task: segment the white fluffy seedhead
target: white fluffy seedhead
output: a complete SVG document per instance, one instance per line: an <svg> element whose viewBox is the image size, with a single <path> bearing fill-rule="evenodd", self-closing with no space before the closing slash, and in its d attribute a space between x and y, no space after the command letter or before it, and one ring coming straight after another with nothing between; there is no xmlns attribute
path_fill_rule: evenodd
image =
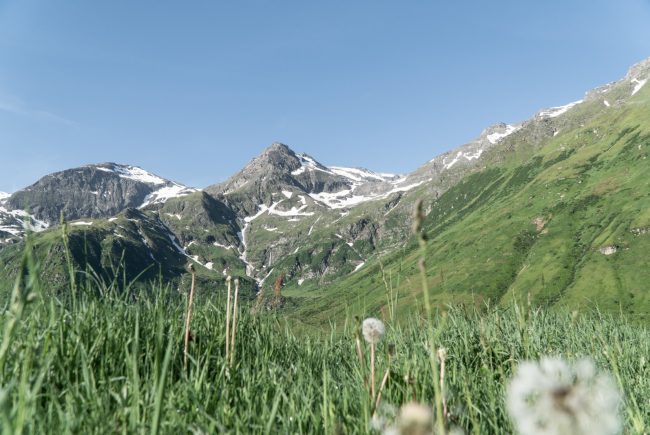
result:
<svg viewBox="0 0 650 435"><path fill-rule="evenodd" d="M363 321L362 326L362 333L367 343L374 344L379 343L382 339L385 333L385 328L384 324L381 320L374 318L368 318Z"/></svg>
<svg viewBox="0 0 650 435"><path fill-rule="evenodd" d="M598 373L592 360L585 359L571 365L559 358L546 357L537 362L521 362L508 387L507 406L517 432L523 435L545 435L576 434L604 435L619 434L621 427L618 411L621 395L612 378L607 373Z"/></svg>
<svg viewBox="0 0 650 435"><path fill-rule="evenodd" d="M403 405L400 410L394 425L386 427L383 431L383 435L434 435L433 425L434 418L432 409L426 405L414 402L410 402Z"/></svg>

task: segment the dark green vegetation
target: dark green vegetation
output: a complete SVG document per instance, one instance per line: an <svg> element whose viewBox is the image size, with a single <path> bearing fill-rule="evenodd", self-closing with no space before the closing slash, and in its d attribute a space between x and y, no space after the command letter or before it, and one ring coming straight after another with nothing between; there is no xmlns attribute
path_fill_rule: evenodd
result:
<svg viewBox="0 0 650 435"><path fill-rule="evenodd" d="M22 257L21 276L14 289L11 305L3 313L0 325L3 335L0 351L0 422L3 433L186 433L190 432L293 433L369 433L372 410L353 343L357 324L348 317L339 334L295 335L282 318L269 311L253 317L248 303L240 307L234 365L229 369L224 357L225 292L199 285L192 325L191 361L187 372L182 367L182 340L186 295L161 284L142 293L134 289L123 292L111 291L99 297L93 285L73 285L62 298L43 297L45 283L40 282L41 265L29 251ZM413 310L400 325L388 322L388 333L379 347L379 373L387 368L388 342L396 347L382 401L398 406L412 399L433 405L433 378L428 353L441 346L447 347L446 395L450 411L448 427L460 427L468 433L509 433L513 430L504 409L504 387L519 361L557 354L571 360L590 355L601 368L611 371L626 397L621 410L627 433L645 433L650 427L650 331L621 318L608 316L568 316L514 306L508 309L490 309L480 316L473 310L453 309L433 321L435 343L428 343L427 323Z"/></svg>
<svg viewBox="0 0 650 435"><path fill-rule="evenodd" d="M68 264L74 269L75 282L88 283L101 294L110 291L122 291L131 287L147 289L154 283L164 282L166 286L175 289L190 280L185 268L189 260L179 245L179 241L170 229L174 224L182 228L177 231L185 238L202 237L212 240L222 235L223 227L205 225L199 234L183 230L185 222L173 217L168 226L160 216L164 212L144 211L127 209L115 217L106 220L98 219L88 219L32 235L31 250L42 263L41 275L47 295L59 295L64 298L69 291L71 282ZM19 270L25 243L8 245L0 251L0 301L5 304ZM208 288L215 288L226 281L222 273L202 267L197 272L197 280ZM196 200L201 201L201 193L168 202L163 210L174 210L178 207L188 208ZM245 295L250 296L253 290L253 281L244 277L242 281ZM201 214L195 213L194 219L201 220ZM221 264L217 264L214 269L220 270ZM190 247L189 254L197 254ZM209 256L212 252L208 250L204 255Z"/></svg>
<svg viewBox="0 0 650 435"><path fill-rule="evenodd" d="M643 88L628 104L609 110L599 101L588 101L575 108L574 123L537 147L519 141L516 153L500 154L494 148L488 158L495 163L467 176L432 203L424 226L429 236L427 270L433 301L441 306L448 303L460 303L480 306L488 299L494 304L507 305L515 298L523 302L529 298L537 306L586 311L596 308L611 313L624 313L635 321L647 324L650 319L650 205L650 88ZM287 293L296 297L309 297L311 301L300 310L299 318L323 320L343 315L351 308L385 309L391 293L398 301L397 313L408 312L421 301L416 265L417 245L411 241L396 250L377 256L358 272L343 278L326 288L292 289Z"/></svg>

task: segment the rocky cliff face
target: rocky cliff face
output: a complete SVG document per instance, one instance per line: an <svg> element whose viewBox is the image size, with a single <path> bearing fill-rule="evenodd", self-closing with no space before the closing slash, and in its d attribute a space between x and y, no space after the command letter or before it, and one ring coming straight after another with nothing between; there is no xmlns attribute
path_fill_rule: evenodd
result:
<svg viewBox="0 0 650 435"><path fill-rule="evenodd" d="M1 225L7 230L11 229L14 235L22 234L24 223L31 223L32 228L39 230L58 223L62 213L66 220L74 220L82 218L104 218L113 216L127 208L140 208L163 202L170 198L188 194L196 190L162 178L134 166L104 163L65 170L45 176L31 186L16 192L3 200L0 219Z"/></svg>

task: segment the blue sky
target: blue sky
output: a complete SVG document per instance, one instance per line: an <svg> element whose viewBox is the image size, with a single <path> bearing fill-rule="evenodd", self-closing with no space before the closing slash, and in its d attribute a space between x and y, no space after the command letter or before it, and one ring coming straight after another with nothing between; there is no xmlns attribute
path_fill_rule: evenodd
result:
<svg viewBox="0 0 650 435"><path fill-rule="evenodd" d="M491 123L523 121L542 107L559 105L581 98L585 90L622 77L630 65L650 55L650 0L496 1L284 1L280 0L254 1L103 1L0 0L0 190L12 192L48 173L85 164L109 161L132 164L197 188L224 180L274 141L280 141L327 164L367 167L382 172L409 172L434 156L472 139Z"/></svg>

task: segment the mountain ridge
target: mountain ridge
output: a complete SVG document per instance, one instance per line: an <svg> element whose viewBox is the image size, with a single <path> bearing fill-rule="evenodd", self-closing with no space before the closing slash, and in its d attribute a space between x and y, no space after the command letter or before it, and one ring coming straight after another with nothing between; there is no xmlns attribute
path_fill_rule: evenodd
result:
<svg viewBox="0 0 650 435"><path fill-rule="evenodd" d="M9 196L0 197L0 246L19 243L24 233L24 221L42 231L45 239L54 231L62 211L72 226L92 234L98 242L113 246L115 236L105 232L101 223L126 210L139 210L146 214L133 214L130 218L147 227L151 233L167 238L158 220L173 234L185 261L193 262L215 282L230 274L246 278L258 288L281 277L285 285L297 294L367 276L366 268L375 268L379 256L394 254L409 243L413 204L422 198L426 214L458 226L476 203L480 204L496 190L504 199L535 181L535 174L581 157L590 144L602 144L605 137L615 137L614 126L620 126L622 137L637 141L645 123L638 115L648 103L646 83L650 75L649 59L630 68L624 78L587 92L584 100L538 111L531 118L516 124L499 123L485 129L474 140L435 157L410 173L400 175L377 173L366 169L324 165L306 153L297 153L284 144L275 142L225 181L200 189L190 188L155 175L135 166L105 163L70 169L45 176L33 185ZM544 222L541 232L553 221L551 214L541 211L524 222ZM146 245L136 240L132 246L145 257L149 256ZM520 234L509 234L526 244L530 234L523 228ZM616 254L615 244L605 244L597 247ZM598 165L597 160L587 160L583 165ZM78 220L97 219L97 224ZM23 211L32 204L31 214ZM630 116L635 122L621 121Z"/></svg>

